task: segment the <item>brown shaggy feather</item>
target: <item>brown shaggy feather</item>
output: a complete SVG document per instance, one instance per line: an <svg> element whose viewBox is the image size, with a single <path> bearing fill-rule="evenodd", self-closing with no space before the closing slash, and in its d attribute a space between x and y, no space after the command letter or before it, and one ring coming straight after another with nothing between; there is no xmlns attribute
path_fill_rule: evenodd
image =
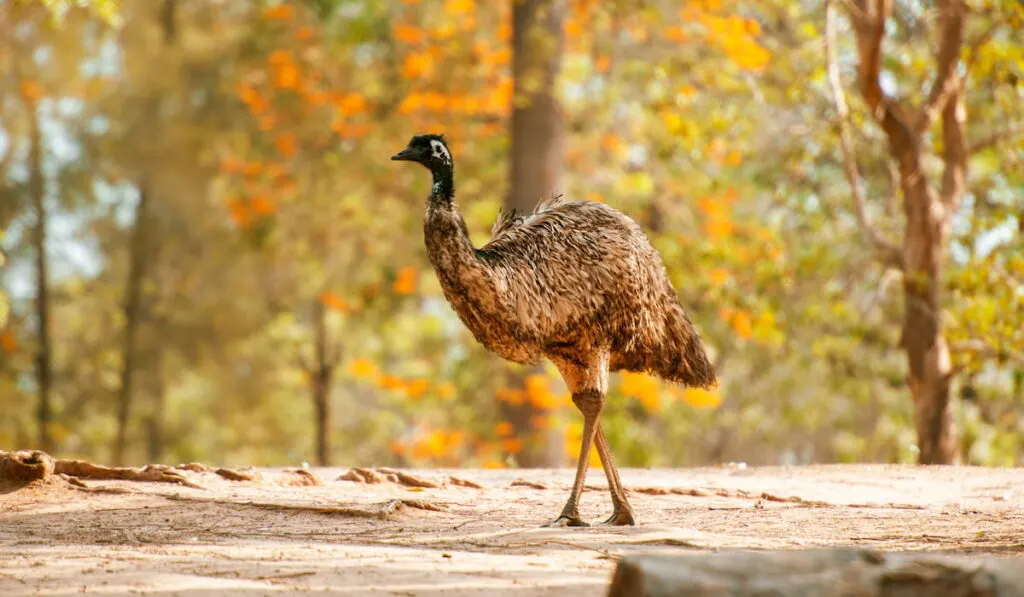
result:
<svg viewBox="0 0 1024 597"><path fill-rule="evenodd" d="M543 202L530 214L509 213L501 216L494 226L492 240L479 249L473 247L454 198L453 164L447 151L423 163L434 172L435 183L425 216L424 230L427 253L449 303L477 340L492 351L509 360L526 364L535 363L543 356L584 366L594 354L609 354L609 369L649 372L667 380L707 389L716 385L716 377L698 333L681 306L661 260L638 225L629 217L601 202L565 200L559 195Z"/></svg>

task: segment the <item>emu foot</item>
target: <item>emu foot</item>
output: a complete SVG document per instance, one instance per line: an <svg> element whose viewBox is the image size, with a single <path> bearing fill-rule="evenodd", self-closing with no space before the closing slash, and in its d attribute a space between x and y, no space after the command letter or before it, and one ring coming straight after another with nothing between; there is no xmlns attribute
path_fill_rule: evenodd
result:
<svg viewBox="0 0 1024 597"><path fill-rule="evenodd" d="M569 527L588 527L591 525L584 521L577 516L568 516L563 514L553 521L543 525L544 528Z"/></svg>
<svg viewBox="0 0 1024 597"><path fill-rule="evenodd" d="M630 509L620 509L616 508L610 517L598 526L635 526L636 522Z"/></svg>

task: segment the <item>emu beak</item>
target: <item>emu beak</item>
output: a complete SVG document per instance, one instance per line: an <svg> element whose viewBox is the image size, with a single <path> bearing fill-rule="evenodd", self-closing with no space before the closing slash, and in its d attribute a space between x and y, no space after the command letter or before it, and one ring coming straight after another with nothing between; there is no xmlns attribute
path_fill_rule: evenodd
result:
<svg viewBox="0 0 1024 597"><path fill-rule="evenodd" d="M393 161L414 161L412 148L407 147L398 153L389 158Z"/></svg>

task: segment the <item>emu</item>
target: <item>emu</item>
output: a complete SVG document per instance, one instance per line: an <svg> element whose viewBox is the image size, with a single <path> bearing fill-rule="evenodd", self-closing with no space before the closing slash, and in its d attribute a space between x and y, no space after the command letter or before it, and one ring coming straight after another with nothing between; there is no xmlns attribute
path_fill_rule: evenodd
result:
<svg viewBox="0 0 1024 597"><path fill-rule="evenodd" d="M635 521L599 420L605 401L610 371L627 370L653 373L664 379L694 387L710 388L717 385L716 375L698 333L681 306L661 260L638 225L631 218L604 204L591 201L565 201L559 195L543 202L530 214L503 213L493 227L491 241L479 249L474 247L454 199L454 162L443 135L416 135L392 160L417 162L431 171L434 180L425 215L424 232L427 254L448 302L475 338L489 350L515 363L536 364L543 356L553 361L571 392L573 402L585 419L574 485L558 518L544 526L590 526L579 517L578 502L583 488L591 445L596 445L610 489L613 512L604 525L635 525Z"/></svg>

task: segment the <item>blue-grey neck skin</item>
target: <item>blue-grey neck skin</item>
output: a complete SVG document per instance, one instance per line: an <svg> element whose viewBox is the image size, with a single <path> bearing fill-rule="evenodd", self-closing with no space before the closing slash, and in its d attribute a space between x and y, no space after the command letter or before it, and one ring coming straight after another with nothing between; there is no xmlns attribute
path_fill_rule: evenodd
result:
<svg viewBox="0 0 1024 597"><path fill-rule="evenodd" d="M430 201L432 205L441 206L446 206L450 205L454 197L454 185L453 166L449 164L435 164L432 169L433 180L432 191Z"/></svg>

